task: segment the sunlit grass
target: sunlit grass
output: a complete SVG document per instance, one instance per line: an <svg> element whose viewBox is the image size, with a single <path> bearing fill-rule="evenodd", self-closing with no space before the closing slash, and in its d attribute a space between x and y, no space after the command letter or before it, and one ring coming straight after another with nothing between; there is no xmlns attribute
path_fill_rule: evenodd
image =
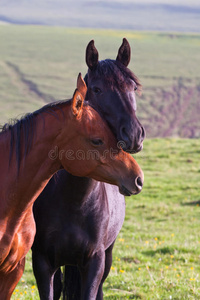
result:
<svg viewBox="0 0 200 300"><path fill-rule="evenodd" d="M200 165L199 161L200 153L200 140L164 139L145 140L143 152L136 155L137 160L143 169L145 176L145 184L142 192L138 196L126 198L126 218L122 229L116 241L113 253L113 262L110 274L104 285L104 291L105 299L146 299L150 300L159 299L163 300L168 299L184 300L191 299L195 300L200 298L200 235L199 231L200 225ZM25 272L15 292L12 299L39 299L36 288L31 268L31 257L29 253Z"/></svg>

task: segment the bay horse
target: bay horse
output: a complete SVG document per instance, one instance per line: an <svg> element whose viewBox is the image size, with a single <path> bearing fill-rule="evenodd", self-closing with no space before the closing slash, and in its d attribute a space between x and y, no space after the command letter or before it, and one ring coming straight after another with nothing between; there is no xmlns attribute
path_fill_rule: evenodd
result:
<svg viewBox="0 0 200 300"><path fill-rule="evenodd" d="M127 190L131 193L137 193L140 188L139 184L143 179L142 171L134 159L130 156L117 148L116 140L109 128L96 111L87 104L83 105L84 100L87 90L85 83L79 73L77 84L77 88L72 99L68 101L62 101L48 105L19 120L13 125L4 126L0 135L1 180L0 181L0 300L9 300L24 270L25 256L32 245L35 233L35 224L32 211L32 207L34 202L55 172L63 168L73 175L91 177L97 180L101 180L118 185L122 193ZM93 157L88 156L92 151Z"/></svg>
<svg viewBox="0 0 200 300"><path fill-rule="evenodd" d="M41 300L59 300L62 290L62 277L60 266L65 266L64 283L64 299L99 299L103 299L103 293L102 289L103 283L109 273L112 262L112 251L115 240L123 224L125 213L125 200L115 186L97 181L93 179L77 177L70 174L64 170L60 170L51 180L35 202L33 210L36 223L36 234L32 250L33 269ZM117 59L98 62L98 53L92 40L88 45L86 51L86 60L89 70L85 77L88 88L86 101L102 115L114 132L120 144L129 152L137 152L141 150L144 137L144 129L137 119L135 113L136 107L135 90L140 87L138 79L127 67L130 60L130 47L127 40L123 38L123 42L118 51ZM124 195L130 195L129 191L124 191Z"/></svg>

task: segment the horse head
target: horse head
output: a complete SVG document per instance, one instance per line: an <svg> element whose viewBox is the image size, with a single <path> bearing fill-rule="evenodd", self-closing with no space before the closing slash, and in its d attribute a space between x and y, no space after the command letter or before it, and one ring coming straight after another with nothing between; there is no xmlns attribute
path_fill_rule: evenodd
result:
<svg viewBox="0 0 200 300"><path fill-rule="evenodd" d="M136 116L136 102L135 91L141 88L138 78L127 67L130 61L131 53L131 49L128 41L124 38L117 55L116 60L107 59L100 61L98 60L99 55L93 40L90 41L86 49L86 63L88 67L88 72L85 77L86 84L88 89L86 97L87 102L100 113L100 114L108 124L123 149L128 152L134 153L138 152L142 149L145 132L143 127L140 123Z"/></svg>

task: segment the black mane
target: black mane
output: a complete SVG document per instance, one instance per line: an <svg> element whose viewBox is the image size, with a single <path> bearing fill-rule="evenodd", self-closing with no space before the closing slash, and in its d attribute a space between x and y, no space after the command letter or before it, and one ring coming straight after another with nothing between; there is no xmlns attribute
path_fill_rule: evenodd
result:
<svg viewBox="0 0 200 300"><path fill-rule="evenodd" d="M61 109L60 105L67 102L67 100L62 100L64 101L59 101L48 104L37 110L32 113L29 113L19 119L12 119L7 123L0 127L0 134L4 133L5 132L11 132L10 145L9 162L10 164L11 160L14 150L15 149L16 158L18 167L18 171L22 157L21 158L21 154L22 148L24 151L24 157L28 154L31 148L33 142L36 125L35 118L38 115L44 112L53 115L57 118L58 117L54 109L55 107ZM24 144L22 146L21 142L21 138L23 136L24 140Z"/></svg>
<svg viewBox="0 0 200 300"><path fill-rule="evenodd" d="M116 60L106 59L98 62L96 69L95 67L95 69L92 76L95 78L104 78L105 82L105 84L109 85L109 87L113 88L117 86L118 88L122 90L126 89L128 85L130 85L131 81L134 81L138 89L138 91L140 91L142 87L139 80L135 74L129 69L126 67L120 62ZM88 75L86 74L85 79L87 85L87 79Z"/></svg>

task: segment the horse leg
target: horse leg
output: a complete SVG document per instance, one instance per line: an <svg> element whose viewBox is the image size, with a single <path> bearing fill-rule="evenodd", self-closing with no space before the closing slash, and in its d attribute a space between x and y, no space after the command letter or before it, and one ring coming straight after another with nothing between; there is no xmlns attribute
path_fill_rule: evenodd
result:
<svg viewBox="0 0 200 300"><path fill-rule="evenodd" d="M25 256L24 258L20 260L16 268L10 272L2 275L2 277L0 274L0 299L3 300L8 300L11 298L12 294L22 275L24 271L25 263Z"/></svg>
<svg viewBox="0 0 200 300"><path fill-rule="evenodd" d="M32 255L33 269L34 275L36 279L38 289L40 297L40 300L53 300L53 286L54 272L47 261L38 251L34 249L34 251L32 251Z"/></svg>
<svg viewBox="0 0 200 300"><path fill-rule="evenodd" d="M81 300L92 300L96 299L98 288L104 273L105 261L105 252L106 251L102 250L98 252L93 256L93 257L89 259L86 265L80 269L81 275Z"/></svg>
<svg viewBox="0 0 200 300"><path fill-rule="evenodd" d="M103 276L101 282L99 286L98 293L96 299L97 300L103 300L103 284L108 275L110 271L110 269L112 265L112 251L114 246L115 240L105 252L105 267Z"/></svg>
<svg viewBox="0 0 200 300"><path fill-rule="evenodd" d="M56 300L59 300L62 292L62 273L60 268L55 272L54 276L53 287L54 285L53 291L54 289L54 298L52 299Z"/></svg>
<svg viewBox="0 0 200 300"><path fill-rule="evenodd" d="M63 289L63 300L80 300L81 296L81 278L79 270L77 266L71 265L65 265L64 270Z"/></svg>

